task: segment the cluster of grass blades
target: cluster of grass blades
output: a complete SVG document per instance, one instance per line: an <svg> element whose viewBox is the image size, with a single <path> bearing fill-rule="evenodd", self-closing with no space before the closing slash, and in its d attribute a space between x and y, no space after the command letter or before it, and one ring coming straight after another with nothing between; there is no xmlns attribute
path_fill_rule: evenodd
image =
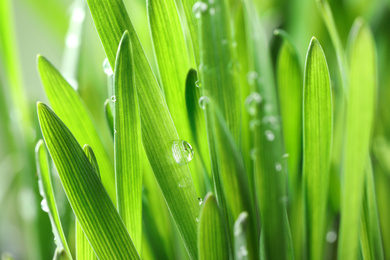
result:
<svg viewBox="0 0 390 260"><path fill-rule="evenodd" d="M305 63L301 60L293 41L284 30L276 30L273 38L281 43L275 65L272 61L268 31L264 30L254 2L250 0L237 1L219 0L181 0L183 12L178 11L176 0L147 0L148 19L157 67L152 68L122 0L86 0L107 58L105 66L112 79L108 92L112 94L101 107L105 114L112 137L111 144L107 147L92 116L80 95L57 69L44 56L38 56L38 72L51 107L38 101L37 112L43 139L36 146L36 159L43 209L48 212L56 243L55 259L303 259L321 259L338 255L338 259L384 259L370 151L377 87L376 49L370 29L362 19L357 19L351 30L347 50L343 49L329 5L325 0L316 3L331 36L336 53L341 84L334 90L326 57L319 41L313 37L309 43ZM75 217L75 239L65 236L58 211L51 177L54 171L51 158ZM331 207L331 196L340 192L338 207ZM337 240L338 248L329 246ZM68 245L74 239L75 248Z"/></svg>

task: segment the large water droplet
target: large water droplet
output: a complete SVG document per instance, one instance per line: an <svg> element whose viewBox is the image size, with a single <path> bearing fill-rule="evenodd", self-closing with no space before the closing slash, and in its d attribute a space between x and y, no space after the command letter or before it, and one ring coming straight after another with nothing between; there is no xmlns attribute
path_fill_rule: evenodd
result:
<svg viewBox="0 0 390 260"><path fill-rule="evenodd" d="M255 71L250 71L249 73L248 71L247 78L248 84L253 85L256 81L258 78L258 73Z"/></svg>
<svg viewBox="0 0 390 260"><path fill-rule="evenodd" d="M173 141L172 148L173 156L177 164L181 165L185 165L189 163L193 158L194 154L194 152L191 145L187 142L183 140Z"/></svg>
<svg viewBox="0 0 390 260"><path fill-rule="evenodd" d="M200 96L199 102L198 102L201 109L205 110L207 105L210 101L210 99L206 96L202 96L201 98Z"/></svg>
<svg viewBox="0 0 390 260"><path fill-rule="evenodd" d="M337 239L337 233L333 231L329 231L326 236L326 239L328 243L334 243Z"/></svg>
<svg viewBox="0 0 390 260"><path fill-rule="evenodd" d="M247 97L245 101L245 105L246 109L250 115L256 115L257 109L257 105L261 103L262 102L262 98L259 93L255 92L253 92Z"/></svg>
<svg viewBox="0 0 390 260"><path fill-rule="evenodd" d="M268 141L272 141L276 138L275 137L274 133L270 130L266 130L265 133L265 135Z"/></svg>
<svg viewBox="0 0 390 260"><path fill-rule="evenodd" d="M103 63L103 68L104 72L107 76L111 76L113 73L113 71L107 58L106 58Z"/></svg>
<svg viewBox="0 0 390 260"><path fill-rule="evenodd" d="M195 16L195 17L199 19L201 17L202 13L206 12L208 7L206 3L199 1L195 3L192 10Z"/></svg>
<svg viewBox="0 0 390 260"><path fill-rule="evenodd" d="M41 207L43 211L48 212L49 212L48 205L46 199L43 199L41 202Z"/></svg>

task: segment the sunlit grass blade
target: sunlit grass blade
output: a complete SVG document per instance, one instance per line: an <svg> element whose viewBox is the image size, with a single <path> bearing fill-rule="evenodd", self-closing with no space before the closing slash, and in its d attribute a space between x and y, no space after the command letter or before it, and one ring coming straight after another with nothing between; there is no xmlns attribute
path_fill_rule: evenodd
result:
<svg viewBox="0 0 390 260"><path fill-rule="evenodd" d="M110 100L108 99L107 98L104 104L104 109L106 121L109 128L111 134L114 136L114 123L113 112L110 105Z"/></svg>
<svg viewBox="0 0 390 260"><path fill-rule="evenodd" d="M216 199L210 192L206 197L204 201L204 205L202 208L199 219L198 242L199 260L211 260L228 259L229 253L226 235L226 229L225 231L222 215Z"/></svg>
<svg viewBox="0 0 390 260"><path fill-rule="evenodd" d="M96 254L99 259L140 259L132 241L114 205L96 173L74 136L61 120L56 116L52 110L42 103L38 103L37 107L39 120L44 140L56 167L66 194L78 221Z"/></svg>
<svg viewBox="0 0 390 260"><path fill-rule="evenodd" d="M76 259L81 260L93 260L97 259L94 252L77 219L76 220ZM92 149L89 145L85 144L83 148L83 150L88 159L88 160L91 164L95 172L99 178L100 180L100 172L96 158Z"/></svg>
<svg viewBox="0 0 390 260"><path fill-rule="evenodd" d="M361 250L363 258L364 259L380 260L384 259L379 221L375 190L374 179L372 167L370 158L369 160L368 158L365 173L365 182L362 215L362 231L360 237Z"/></svg>
<svg viewBox="0 0 390 260"><path fill-rule="evenodd" d="M128 32L125 32L119 46L116 61L114 77L115 95L114 140L115 168L116 179L117 207L120 215L138 251L141 252L142 230L142 183L141 160L141 154L142 144L140 115L137 95L135 81L133 57L133 53Z"/></svg>
<svg viewBox="0 0 390 260"><path fill-rule="evenodd" d="M55 111L59 115L75 136L80 145L88 144L93 148L102 172L102 180L103 184L113 201L115 201L115 188L113 164L108 156L101 140L95 124L90 114L78 93L76 92L62 76L59 72L48 60L42 56L38 56L38 70L47 96Z"/></svg>
<svg viewBox="0 0 390 260"><path fill-rule="evenodd" d="M358 255L360 222L364 189L365 170L374 117L375 105L377 89L376 74L376 61L375 46L372 34L368 26L359 18L354 24L351 30L348 53L349 63L349 80L350 84L348 94L345 151L343 184L342 191L341 214L339 248L338 255L340 259L356 259Z"/></svg>
<svg viewBox="0 0 390 260"><path fill-rule="evenodd" d="M303 180L306 222L307 254L310 259L322 259L324 255L328 190L332 136L333 113L332 110L332 97L329 72L325 55L319 42L313 37L310 43L306 58L304 82L303 113Z"/></svg>
<svg viewBox="0 0 390 260"><path fill-rule="evenodd" d="M130 35L130 40L132 45L134 57L136 84L141 117L141 126L143 145L150 163L168 206L186 246L186 248L191 258L196 259L197 255L196 218L199 213L199 208L197 196L188 165L180 165L176 161L172 151L173 143L180 140L173 122L162 93L150 66L128 15L126 13L122 0L88 0L89 7L102 43L109 61L112 66L115 62L115 53L119 44L119 41L124 31L128 31ZM179 159L180 163L185 158L180 157Z"/></svg>
<svg viewBox="0 0 390 260"><path fill-rule="evenodd" d="M199 68L200 64L200 58L199 37L198 30L199 30L197 18L195 14L194 13L194 9L197 9L193 6L199 1L195 0L181 0L186 18L187 24L190 34L193 50L193 54L195 57L196 64Z"/></svg>
<svg viewBox="0 0 390 260"><path fill-rule="evenodd" d="M57 250L64 250L66 255L66 259L73 259L67 243L66 238L63 231L57 207L56 201L54 195L53 187L51 179L51 174L49 161L44 143L41 139L37 144L35 149L37 169L39 180L39 187L41 194L43 197L42 206L43 210L48 212L53 232L57 246Z"/></svg>
<svg viewBox="0 0 390 260"><path fill-rule="evenodd" d="M194 141L191 131L189 119L187 113L185 94L186 86L186 79L190 64L187 48L184 37L183 31L176 6L175 0L167 0L163 1L157 0L148 0L147 3L149 23L159 75L161 80L161 84L167 105L180 138L193 145ZM203 197L206 193L204 186L203 175L201 169L201 160L200 156L195 156L192 163L189 165L194 183L199 195Z"/></svg>
<svg viewBox="0 0 390 260"><path fill-rule="evenodd" d="M254 148L252 151L252 157L254 160L254 172L256 196L257 201L260 211L262 244L264 253L268 259L286 259L291 257L288 248L289 241L288 234L289 225L285 216L286 212L286 184L287 166L283 155L285 154L283 145L281 123L279 117L277 98L271 59L267 39L263 30L262 25L252 2L248 1L245 7L247 33L252 36L248 38L248 50L252 66L251 70L257 73L257 77L254 80L254 88L255 92L248 98L246 104L249 112L252 116L252 121L254 133Z"/></svg>
<svg viewBox="0 0 390 260"><path fill-rule="evenodd" d="M286 32L277 29L273 34L278 35L282 38L282 45L279 51L276 67L276 75L281 117L283 130L283 134L287 160L288 170L289 196L290 194L289 215L293 243L294 245L295 259L302 259L303 237L303 213L302 180L302 130L303 84L303 74L301 65L297 51L290 38Z"/></svg>

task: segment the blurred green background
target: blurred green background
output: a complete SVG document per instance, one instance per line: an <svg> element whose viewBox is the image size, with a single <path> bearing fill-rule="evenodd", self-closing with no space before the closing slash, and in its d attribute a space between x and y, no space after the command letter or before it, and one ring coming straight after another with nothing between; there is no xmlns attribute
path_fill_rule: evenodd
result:
<svg viewBox="0 0 390 260"><path fill-rule="evenodd" d="M48 58L63 74L68 75L68 80L78 86L78 90L92 113L106 142L111 142L104 116L103 103L108 96L107 87L107 79L102 67L105 56L85 0L1 0L0 7L0 253L5 257L7 253L18 259L51 259L55 248L48 215L41 209L34 155L34 146L41 137L36 114L36 101L47 102L36 68L36 55L41 54ZM388 106L390 100L390 0L334 0L330 2L338 30L345 47L347 43L349 31L355 18L361 16L368 22L373 32L377 47L379 76L378 108L372 148L377 196L386 259L390 259L390 233L390 209L388 200L390 194L390 110ZM300 58L303 63L310 39L313 35L321 42L328 60L333 88L337 91L339 84L339 78L335 52L314 0L256 0L267 32L275 59L280 43L273 36L273 29L283 28L290 34L299 51ZM151 63L155 66L146 11L146 0L124 0L128 11ZM73 216L58 179L55 179L56 195L65 231L72 239L74 231ZM69 42L71 35L80 35L80 38ZM70 246L74 246L73 241L69 238ZM180 11L181 2L177 2Z"/></svg>

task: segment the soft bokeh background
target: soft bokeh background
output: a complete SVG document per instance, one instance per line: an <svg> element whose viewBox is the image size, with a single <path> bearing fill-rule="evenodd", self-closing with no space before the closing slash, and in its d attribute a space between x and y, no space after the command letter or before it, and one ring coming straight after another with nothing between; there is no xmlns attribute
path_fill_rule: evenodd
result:
<svg viewBox="0 0 390 260"><path fill-rule="evenodd" d="M48 215L41 210L34 156L34 146L41 137L38 124L35 105L38 100L47 102L36 68L36 55L41 54L48 58L68 79L74 85L78 85L78 90L92 113L106 142L111 141L104 117L103 104L108 95L107 88L107 79L101 66L105 57L85 0L1 0L0 8L0 253L4 256L9 253L17 259L51 259L55 248ZM390 208L388 204L390 181L390 110L388 106L390 99L390 0L334 0L330 3L343 44L347 45L349 31L355 18L361 16L368 22L374 34L377 46L379 74L378 110L373 145L373 154L378 204L385 250L390 249ZM315 0L256 0L268 33L274 56L276 56L279 44L272 35L274 28L284 28L291 36L299 50L300 58L303 63L310 39L313 35L321 42L328 60L333 86L336 90L340 82L334 49L316 6ZM151 63L155 64L151 42L146 10L146 0L124 0L128 11ZM58 179L55 178L56 194L63 223L71 247L73 247L74 219ZM386 251L386 257L390 259L390 252ZM179 9L182 5L177 0Z"/></svg>

